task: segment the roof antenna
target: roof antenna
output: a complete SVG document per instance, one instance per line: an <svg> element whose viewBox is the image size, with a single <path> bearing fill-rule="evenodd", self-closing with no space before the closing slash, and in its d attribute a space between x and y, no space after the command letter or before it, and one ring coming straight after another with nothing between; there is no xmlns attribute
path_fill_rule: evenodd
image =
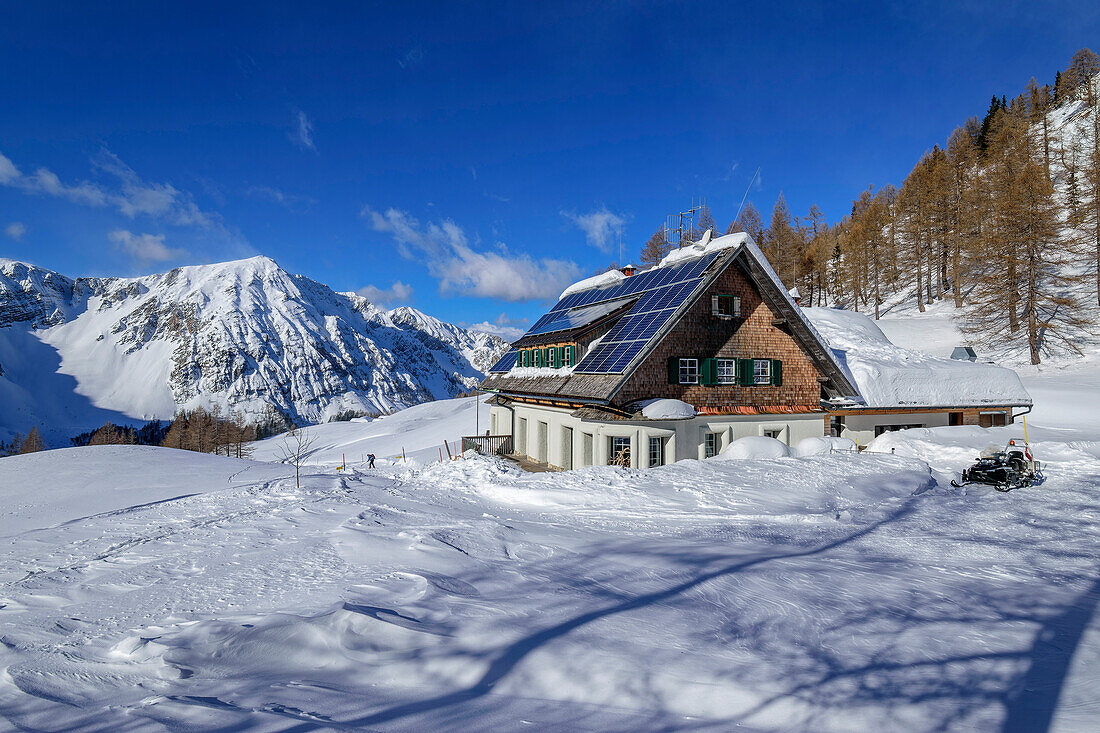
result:
<svg viewBox="0 0 1100 733"><path fill-rule="evenodd" d="M758 167L754 173L753 177L750 180L734 218L735 222L737 218L738 218L746 199L752 184L759 173L761 167Z"/></svg>

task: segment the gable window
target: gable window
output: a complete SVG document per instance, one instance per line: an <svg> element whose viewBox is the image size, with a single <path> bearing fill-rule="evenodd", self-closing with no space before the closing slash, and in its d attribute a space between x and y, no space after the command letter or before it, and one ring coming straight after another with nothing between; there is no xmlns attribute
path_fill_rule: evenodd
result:
<svg viewBox="0 0 1100 733"><path fill-rule="evenodd" d="M725 295L714 295L711 297L712 315L729 318L737 317L741 317L741 300L739 296Z"/></svg>
<svg viewBox="0 0 1100 733"><path fill-rule="evenodd" d="M772 364L771 360L765 359L753 359L753 385L767 385L772 383L771 368Z"/></svg>
<svg viewBox="0 0 1100 733"><path fill-rule="evenodd" d="M691 358L681 358L679 361L679 384L699 384L699 364L697 359Z"/></svg>
<svg viewBox="0 0 1100 733"><path fill-rule="evenodd" d="M722 385L732 385L737 383L736 359L726 359L720 358L715 360L715 383Z"/></svg>

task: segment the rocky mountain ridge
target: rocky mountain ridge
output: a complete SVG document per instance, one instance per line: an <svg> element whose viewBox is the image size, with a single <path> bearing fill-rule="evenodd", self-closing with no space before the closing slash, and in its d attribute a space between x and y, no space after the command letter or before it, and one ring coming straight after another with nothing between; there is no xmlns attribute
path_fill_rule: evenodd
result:
<svg viewBox="0 0 1100 733"><path fill-rule="evenodd" d="M507 345L500 337L448 324L409 307L386 311L354 293L339 293L304 276L291 274L266 256L224 263L176 268L166 273L134 278L72 278L26 263L0 259L0 436L39 424L56 435L94 426L107 412L119 419L169 418L179 409L215 405L255 419L274 408L294 422L319 422L341 411L384 412L431 400L451 397L474 386Z"/></svg>

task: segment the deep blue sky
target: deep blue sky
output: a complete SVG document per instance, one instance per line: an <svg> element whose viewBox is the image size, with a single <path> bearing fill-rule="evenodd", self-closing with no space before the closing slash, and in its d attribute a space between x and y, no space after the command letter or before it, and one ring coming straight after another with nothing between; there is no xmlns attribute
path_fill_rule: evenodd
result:
<svg viewBox="0 0 1100 733"><path fill-rule="evenodd" d="M666 216L705 196L722 227L731 219L755 169L761 172L748 197L767 215L781 190L797 215L816 202L831 221L843 215L863 187L900 181L923 151L946 138L967 116L983 114L991 94L1015 95L1032 76L1048 82L1080 46L1100 45L1100 2L913 2L850 4L697 3L515 3L506 8L468 3L65 3L0 1L0 253L73 275L128 275L262 254L339 290L382 289L390 305L408 303L448 320L470 323L534 318L566 281L618 259L618 229L629 259Z"/></svg>

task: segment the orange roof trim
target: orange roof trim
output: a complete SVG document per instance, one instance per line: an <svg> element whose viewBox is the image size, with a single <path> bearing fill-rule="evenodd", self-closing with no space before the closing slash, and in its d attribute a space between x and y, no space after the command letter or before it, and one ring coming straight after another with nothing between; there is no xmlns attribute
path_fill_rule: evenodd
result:
<svg viewBox="0 0 1100 733"><path fill-rule="evenodd" d="M729 408L722 410L704 407L696 408L697 414L706 415L755 415L778 414L796 414L825 413L819 406L809 405L778 405L765 407L744 406Z"/></svg>

